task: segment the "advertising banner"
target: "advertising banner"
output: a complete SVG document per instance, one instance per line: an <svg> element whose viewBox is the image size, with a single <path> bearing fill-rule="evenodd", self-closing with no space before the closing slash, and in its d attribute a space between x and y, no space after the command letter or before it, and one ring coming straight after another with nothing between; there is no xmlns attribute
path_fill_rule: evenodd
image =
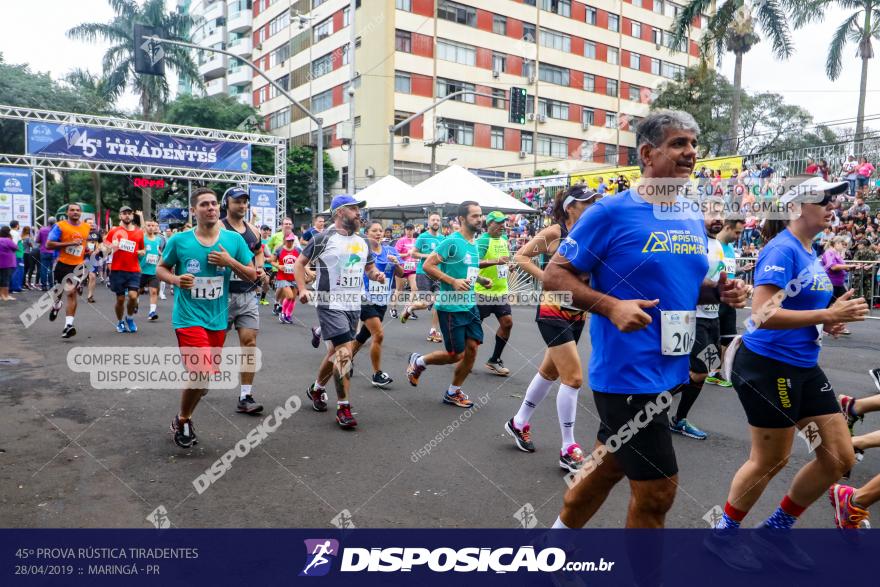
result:
<svg viewBox="0 0 880 587"><path fill-rule="evenodd" d="M0 225L7 224L13 220L18 220L21 226L33 226L33 218L32 170L28 168L18 167L0 167Z"/></svg>
<svg viewBox="0 0 880 587"><path fill-rule="evenodd" d="M176 167L216 171L251 172L251 147L248 143L192 139L163 134L75 125L39 122L27 123L26 138L26 154L82 159L93 161Z"/></svg>
<svg viewBox="0 0 880 587"><path fill-rule="evenodd" d="M276 186L251 184L249 188L251 212L251 222L257 226L267 225L275 230L278 222L277 215L277 190Z"/></svg>

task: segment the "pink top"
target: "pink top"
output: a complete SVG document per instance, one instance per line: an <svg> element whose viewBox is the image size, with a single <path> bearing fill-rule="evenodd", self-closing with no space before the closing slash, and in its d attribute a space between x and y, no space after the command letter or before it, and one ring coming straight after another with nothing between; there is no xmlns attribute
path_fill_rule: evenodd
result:
<svg viewBox="0 0 880 587"><path fill-rule="evenodd" d="M395 244L395 248L401 257L401 261L404 266L404 270L405 274L414 273L416 269L416 260L412 257L412 253L415 247L415 239L410 237L403 236L399 238Z"/></svg>
<svg viewBox="0 0 880 587"><path fill-rule="evenodd" d="M858 174L864 177L870 177L873 173L875 171L875 167L869 162L868 162L858 167Z"/></svg>

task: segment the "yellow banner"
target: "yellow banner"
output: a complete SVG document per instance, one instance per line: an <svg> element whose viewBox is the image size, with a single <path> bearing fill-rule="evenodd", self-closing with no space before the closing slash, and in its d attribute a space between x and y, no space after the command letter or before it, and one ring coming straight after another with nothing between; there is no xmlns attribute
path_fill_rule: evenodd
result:
<svg viewBox="0 0 880 587"><path fill-rule="evenodd" d="M575 185L583 180L590 189L596 189L599 183L601 177L609 188L607 193L614 193L615 186L612 182L622 175L632 184L642 176L638 166L627 166L623 167L608 168L581 174L574 174L570 176L570 185ZM720 171L722 178L730 178L734 170L743 171L743 158L736 156L731 157L720 157L697 160L696 171L699 171L703 166L708 171Z"/></svg>

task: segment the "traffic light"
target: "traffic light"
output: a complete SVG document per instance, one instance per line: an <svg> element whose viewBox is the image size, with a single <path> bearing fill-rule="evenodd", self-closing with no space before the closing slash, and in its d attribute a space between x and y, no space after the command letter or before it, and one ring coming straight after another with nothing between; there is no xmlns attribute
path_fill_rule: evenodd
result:
<svg viewBox="0 0 880 587"><path fill-rule="evenodd" d="M164 51L161 44L152 40L144 39L144 37L155 36L159 36L159 28L135 23L133 33L135 52L135 72L141 74L163 76L165 75L164 66Z"/></svg>
<svg viewBox="0 0 880 587"><path fill-rule="evenodd" d="M526 111L527 93L525 88L512 87L510 91L509 110L509 122L521 124L525 124L526 120Z"/></svg>

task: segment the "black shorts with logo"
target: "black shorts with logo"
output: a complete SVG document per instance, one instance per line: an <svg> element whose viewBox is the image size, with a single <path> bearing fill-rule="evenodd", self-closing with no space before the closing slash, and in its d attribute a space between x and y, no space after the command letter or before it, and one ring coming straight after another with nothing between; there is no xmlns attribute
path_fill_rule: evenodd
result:
<svg viewBox="0 0 880 587"><path fill-rule="evenodd" d="M561 345L570 342L578 343L585 325L585 320L570 321L539 319L537 323L539 331L545 343L548 348Z"/></svg>
<svg viewBox="0 0 880 587"><path fill-rule="evenodd" d="M387 309L387 305L362 304L360 312L360 321L365 322L372 318L378 318L380 322L384 321Z"/></svg>
<svg viewBox="0 0 880 587"><path fill-rule="evenodd" d="M697 317L695 328L695 340L690 355L690 371L694 373L705 374L720 368L720 342L719 323L718 319L701 318Z"/></svg>
<svg viewBox="0 0 880 587"><path fill-rule="evenodd" d="M512 315L512 309L509 303L492 303L489 298L484 298L484 303L478 303L477 308L480 316L480 320L483 321L490 316L494 315L499 321L503 316Z"/></svg>
<svg viewBox="0 0 880 587"><path fill-rule="evenodd" d="M614 458L628 479L638 481L663 479L677 474L678 470L668 419L668 402L664 409L659 409L647 419L647 408L649 403L661 406L657 401L660 394L625 394L594 392L594 399L600 420L600 425L597 435L598 440L605 445L609 452L604 458ZM618 440L608 441L615 436ZM627 431L622 431L626 427Z"/></svg>
<svg viewBox="0 0 880 587"><path fill-rule="evenodd" d="M737 334L737 320L736 309L724 303L719 303L719 310L720 337L722 345L727 346Z"/></svg>
<svg viewBox="0 0 880 587"><path fill-rule="evenodd" d="M820 367L802 368L752 352L743 342L734 358L731 380L751 426L762 428L787 428L795 426L799 420L810 417L838 413L840 409L832 386Z"/></svg>

